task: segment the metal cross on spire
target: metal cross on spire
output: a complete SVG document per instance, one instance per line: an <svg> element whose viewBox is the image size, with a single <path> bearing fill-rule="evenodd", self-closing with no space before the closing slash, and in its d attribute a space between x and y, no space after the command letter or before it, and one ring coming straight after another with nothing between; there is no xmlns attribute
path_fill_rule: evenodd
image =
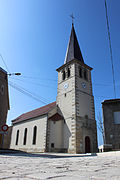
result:
<svg viewBox="0 0 120 180"><path fill-rule="evenodd" d="M70 16L72 19L72 24L74 24L74 21L75 17L73 16L73 12Z"/></svg>

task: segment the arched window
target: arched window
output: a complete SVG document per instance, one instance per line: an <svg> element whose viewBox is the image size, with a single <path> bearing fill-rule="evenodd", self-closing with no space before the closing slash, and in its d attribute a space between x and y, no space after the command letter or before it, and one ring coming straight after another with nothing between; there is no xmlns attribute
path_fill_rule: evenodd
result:
<svg viewBox="0 0 120 180"><path fill-rule="evenodd" d="M67 73L68 79L70 76L70 68L68 68Z"/></svg>
<svg viewBox="0 0 120 180"><path fill-rule="evenodd" d="M62 79L65 80L66 76L65 70L64 72L63 70Z"/></svg>
<svg viewBox="0 0 120 180"><path fill-rule="evenodd" d="M16 138L16 142L15 145L18 145L19 134L19 130L17 130Z"/></svg>
<svg viewBox="0 0 120 180"><path fill-rule="evenodd" d="M87 80L88 79L87 76L87 72L88 71L84 70L84 79Z"/></svg>
<svg viewBox="0 0 120 180"><path fill-rule="evenodd" d="M27 137L27 128L25 128L24 133L24 138L23 145L26 145Z"/></svg>
<svg viewBox="0 0 120 180"><path fill-rule="evenodd" d="M37 144L36 143L37 131L37 126L34 126L33 131L33 145Z"/></svg>
<svg viewBox="0 0 120 180"><path fill-rule="evenodd" d="M82 68L79 68L79 77L82 78Z"/></svg>

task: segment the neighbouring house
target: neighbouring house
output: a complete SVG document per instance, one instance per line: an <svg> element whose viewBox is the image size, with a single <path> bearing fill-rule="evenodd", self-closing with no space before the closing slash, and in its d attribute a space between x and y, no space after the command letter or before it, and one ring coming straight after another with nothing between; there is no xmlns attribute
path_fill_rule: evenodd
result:
<svg viewBox="0 0 120 180"><path fill-rule="evenodd" d="M109 147L109 150L120 150L120 99L111 99L109 100L105 100L103 103L102 101L103 117L104 133L105 138L104 136L105 141L104 143L106 147L105 149L107 150Z"/></svg>
<svg viewBox="0 0 120 180"><path fill-rule="evenodd" d="M12 131L11 144L10 148L22 150L30 152L59 152L80 153L84 153L97 152L98 148L97 139L97 132L95 116L94 99L92 89L91 72L92 68L85 63L83 58L75 32L74 25L72 25L71 33L67 49L65 60L63 65L57 69L58 75L58 82L57 95L56 102L51 103L47 105L34 110L23 114L12 121L13 129Z"/></svg>
<svg viewBox="0 0 120 180"><path fill-rule="evenodd" d="M4 136L3 138L4 135L1 133L3 133L2 131L2 127L5 123L6 124L7 115L9 108L10 110L9 102L9 98L8 87L8 83L7 72L0 67L0 149L2 148L3 144L3 140Z"/></svg>

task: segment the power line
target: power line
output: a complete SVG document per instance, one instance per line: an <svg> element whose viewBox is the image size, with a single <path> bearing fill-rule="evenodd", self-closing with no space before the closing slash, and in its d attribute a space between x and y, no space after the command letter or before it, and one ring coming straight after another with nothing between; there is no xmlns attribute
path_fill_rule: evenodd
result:
<svg viewBox="0 0 120 180"><path fill-rule="evenodd" d="M23 82L24 83L29 83L35 85L46 87L50 88L54 88L54 86L50 86L43 84L30 81L26 80L23 80L21 79L22 77L20 79L11 77L9 78L11 79ZM113 85L110 83L107 84L107 83L102 84L104 83L93 83L93 86L104 86L108 87ZM39 79L44 81L46 80L44 79ZM52 80L55 81L57 82L57 80ZM120 84L116 85L116 86L120 86L118 85Z"/></svg>
<svg viewBox="0 0 120 180"><path fill-rule="evenodd" d="M114 72L113 59L112 51L111 40L110 32L109 23L108 17L107 6L106 0L104 0L105 4L106 17L107 25L108 35L109 43L110 51L111 59L112 69L113 81L114 91L114 95L116 99L116 94L115 81Z"/></svg>
<svg viewBox="0 0 120 180"><path fill-rule="evenodd" d="M39 97L35 94L29 91L24 88L17 85L18 84L13 84L13 83L9 81L9 85L12 87L25 95L26 95L32 98L33 99L38 101L41 102L41 103L46 105L47 104L49 103L45 101L47 100L41 97ZM41 98L44 100L39 99Z"/></svg>
<svg viewBox="0 0 120 180"><path fill-rule="evenodd" d="M39 79L45 81L45 80L48 81L52 81L56 82L56 80L54 79L43 79L39 77L27 76L22 76L22 78L33 79Z"/></svg>
<svg viewBox="0 0 120 180"><path fill-rule="evenodd" d="M21 83L26 83L35 85L49 88L55 89L54 86L50 86L43 84L30 81L26 80L18 79L11 77L11 79L15 80L23 82Z"/></svg>
<svg viewBox="0 0 120 180"><path fill-rule="evenodd" d="M10 72L6 63L5 62L5 61L1 53L0 52L0 56L8 72L10 73Z"/></svg>

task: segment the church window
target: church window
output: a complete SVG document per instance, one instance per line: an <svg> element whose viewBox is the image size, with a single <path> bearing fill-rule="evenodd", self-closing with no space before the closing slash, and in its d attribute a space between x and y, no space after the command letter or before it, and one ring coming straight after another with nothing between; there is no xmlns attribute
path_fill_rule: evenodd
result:
<svg viewBox="0 0 120 180"><path fill-rule="evenodd" d="M62 79L65 80L66 76L65 70L64 72L63 70Z"/></svg>
<svg viewBox="0 0 120 180"><path fill-rule="evenodd" d="M87 80L88 79L87 76L87 72L88 71L84 70L84 79Z"/></svg>
<svg viewBox="0 0 120 180"><path fill-rule="evenodd" d="M37 126L34 126L33 131L33 145L37 144L36 143L37 131Z"/></svg>
<svg viewBox="0 0 120 180"><path fill-rule="evenodd" d="M68 68L67 73L68 79L70 76L70 68Z"/></svg>
<svg viewBox="0 0 120 180"><path fill-rule="evenodd" d="M114 114L114 124L120 124L120 111L115 111L117 112L114 112L113 116Z"/></svg>
<svg viewBox="0 0 120 180"><path fill-rule="evenodd" d="M88 119L88 115L85 115L85 119Z"/></svg>
<svg viewBox="0 0 120 180"><path fill-rule="evenodd" d="M17 130L16 139L16 143L14 144L18 145L19 134L19 130Z"/></svg>
<svg viewBox="0 0 120 180"><path fill-rule="evenodd" d="M82 78L82 68L79 68L79 77Z"/></svg>
<svg viewBox="0 0 120 180"><path fill-rule="evenodd" d="M51 143L51 148L54 148L54 143Z"/></svg>
<svg viewBox="0 0 120 180"><path fill-rule="evenodd" d="M26 145L27 137L27 128L25 128L24 133L24 138L23 145Z"/></svg>

